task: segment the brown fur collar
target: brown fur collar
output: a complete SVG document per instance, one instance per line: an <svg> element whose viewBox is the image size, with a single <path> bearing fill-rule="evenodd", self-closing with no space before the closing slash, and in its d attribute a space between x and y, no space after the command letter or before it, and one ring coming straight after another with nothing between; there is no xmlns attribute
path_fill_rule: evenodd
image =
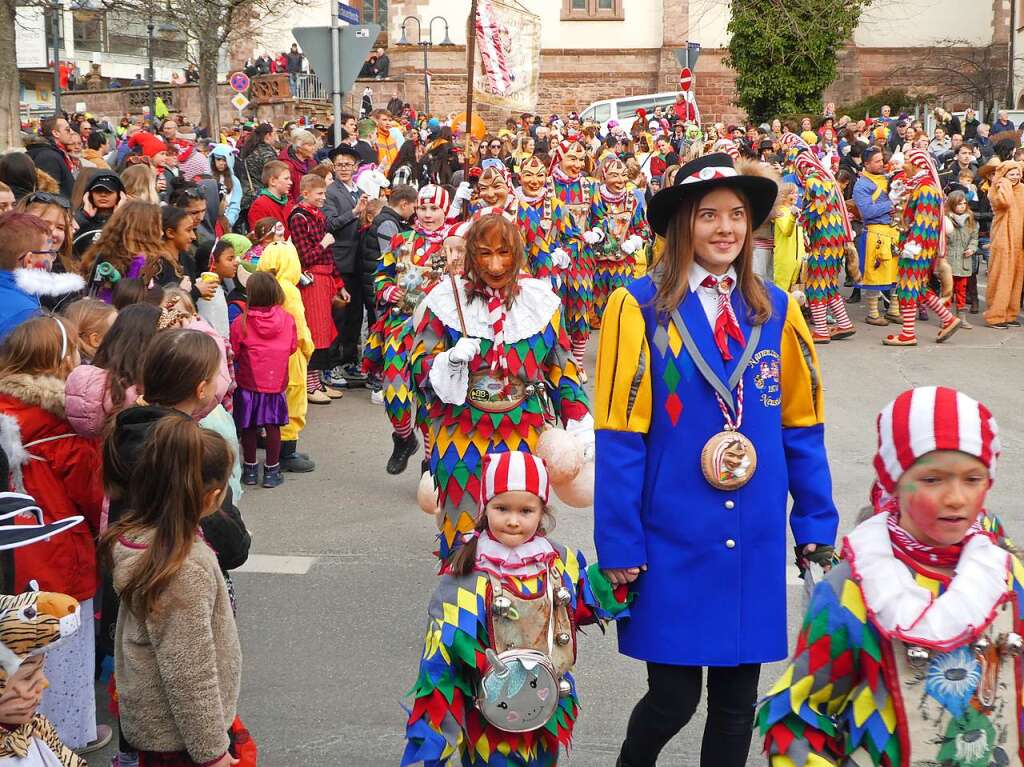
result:
<svg viewBox="0 0 1024 767"><path fill-rule="evenodd" d="M65 418L65 382L55 376L45 375L13 374L0 379L0 394L9 396L27 404L37 406L60 418Z"/></svg>

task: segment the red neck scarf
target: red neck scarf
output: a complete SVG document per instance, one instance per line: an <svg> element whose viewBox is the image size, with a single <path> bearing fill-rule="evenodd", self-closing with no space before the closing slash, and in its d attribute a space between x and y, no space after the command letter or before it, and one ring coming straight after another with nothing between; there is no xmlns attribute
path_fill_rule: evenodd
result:
<svg viewBox="0 0 1024 767"><path fill-rule="evenodd" d="M955 569L960 559L964 547L969 539L977 534L984 534L980 524L976 521L969 529L963 540L950 546L931 546L920 542L898 524L898 511L894 513L890 512L888 518L888 527L894 552L900 558L925 567Z"/></svg>

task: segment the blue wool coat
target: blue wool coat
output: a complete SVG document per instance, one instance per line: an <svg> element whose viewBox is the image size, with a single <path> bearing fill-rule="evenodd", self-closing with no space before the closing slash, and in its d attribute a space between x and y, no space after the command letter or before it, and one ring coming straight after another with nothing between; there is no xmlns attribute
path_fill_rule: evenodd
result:
<svg viewBox="0 0 1024 767"><path fill-rule="evenodd" d="M724 419L711 385L701 375L676 323L682 323L713 372L726 381L737 372L744 349L730 338L731 362L723 361L697 294L687 293L674 316L658 318L653 307L656 285L647 276L614 293L604 316L597 369L595 539L599 560L603 568L648 567L632 587L636 597L631 617L618 625L620 652L639 659L667 664L721 666L775 661L787 657L786 566L792 555L786 537L788 498L794 498L789 521L797 544L833 544L838 523L824 441L821 382L814 347L799 308L785 292L767 285L774 310L742 372L744 395L741 432L755 444L758 468L747 485L735 491L720 491L706 482L700 467L700 453L708 438L723 430ZM746 340L753 331L740 290L733 290L731 301Z"/></svg>

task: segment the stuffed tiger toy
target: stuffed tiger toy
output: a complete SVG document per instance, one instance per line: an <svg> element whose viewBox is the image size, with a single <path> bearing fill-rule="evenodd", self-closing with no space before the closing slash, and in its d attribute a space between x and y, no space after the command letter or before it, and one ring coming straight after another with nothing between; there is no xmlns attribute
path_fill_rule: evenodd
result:
<svg viewBox="0 0 1024 767"><path fill-rule="evenodd" d="M18 595L0 595L0 691L28 658L45 652L59 644L77 631L80 625L80 609L77 600L63 594L47 592L28 592ZM0 760L15 757L24 759L37 753L31 750L31 740L37 739L48 748L64 767L84 767L87 763L61 742L54 727L44 716L36 715L32 720L13 729L0 728ZM36 764L33 759L25 764Z"/></svg>

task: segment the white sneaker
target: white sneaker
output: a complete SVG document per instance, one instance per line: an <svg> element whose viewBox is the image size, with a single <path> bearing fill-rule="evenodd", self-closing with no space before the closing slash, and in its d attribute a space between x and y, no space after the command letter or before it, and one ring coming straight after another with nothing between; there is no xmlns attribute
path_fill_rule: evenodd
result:
<svg viewBox="0 0 1024 767"><path fill-rule="evenodd" d="M384 401L383 390L376 390L371 393L371 403L378 405L383 405Z"/></svg>

